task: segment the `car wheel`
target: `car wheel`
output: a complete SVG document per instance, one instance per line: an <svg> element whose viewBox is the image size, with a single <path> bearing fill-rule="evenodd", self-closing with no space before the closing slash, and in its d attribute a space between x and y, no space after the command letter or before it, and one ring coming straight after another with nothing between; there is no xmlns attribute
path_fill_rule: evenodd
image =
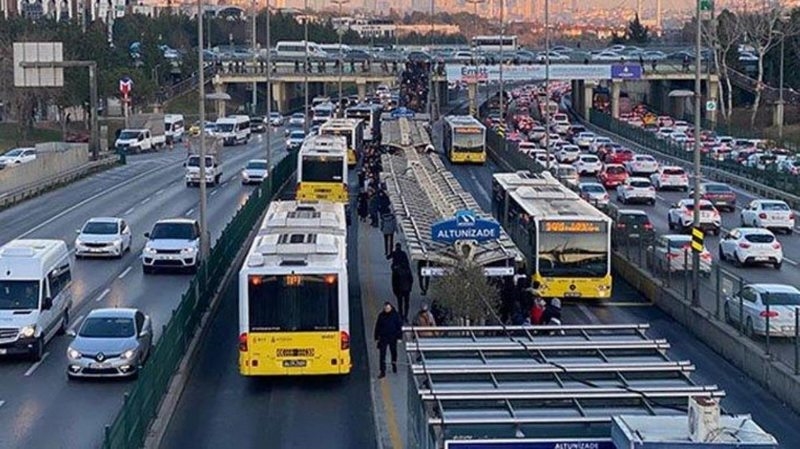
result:
<svg viewBox="0 0 800 449"><path fill-rule="evenodd" d="M43 356L44 350L44 340L42 335L36 341L32 350L30 354L31 361L37 362L41 360Z"/></svg>
<svg viewBox="0 0 800 449"><path fill-rule="evenodd" d="M793 229L791 228L787 228L786 230L786 234L789 235L793 234Z"/></svg>
<svg viewBox="0 0 800 449"><path fill-rule="evenodd" d="M773 265L773 266L776 270L780 270L782 266L782 261L780 262L775 262Z"/></svg>
<svg viewBox="0 0 800 449"><path fill-rule="evenodd" d="M146 265L143 265L142 267L143 269L143 273L146 274L150 274L154 273L154 268Z"/></svg>
<svg viewBox="0 0 800 449"><path fill-rule="evenodd" d="M656 200L655 199L651 199L649 202L650 205L653 206L656 204Z"/></svg>
<svg viewBox="0 0 800 449"><path fill-rule="evenodd" d="M668 217L668 227L671 231L675 229L675 227L671 220L669 216Z"/></svg>
<svg viewBox="0 0 800 449"><path fill-rule="evenodd" d="M745 222L743 214L741 217L740 215L740 223L741 227L745 227Z"/></svg>
<svg viewBox="0 0 800 449"><path fill-rule="evenodd" d="M62 319L61 324L57 333L59 335L65 335L68 329L69 325L69 312L65 311L62 317Z"/></svg>
<svg viewBox="0 0 800 449"><path fill-rule="evenodd" d="M734 258L736 262L739 267L744 268L745 266L745 261L742 261L738 253L735 252L734 254Z"/></svg>
<svg viewBox="0 0 800 449"><path fill-rule="evenodd" d="M713 231L713 233L715 236L719 236L720 234L720 228L715 228Z"/></svg>

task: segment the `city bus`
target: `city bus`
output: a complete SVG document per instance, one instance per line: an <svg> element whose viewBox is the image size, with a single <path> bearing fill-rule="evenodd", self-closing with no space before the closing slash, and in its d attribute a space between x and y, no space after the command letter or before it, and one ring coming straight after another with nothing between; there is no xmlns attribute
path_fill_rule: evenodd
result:
<svg viewBox="0 0 800 449"><path fill-rule="evenodd" d="M330 102L325 102L317 105L312 108L312 115L311 126L317 126L321 125L331 118L335 116L335 105Z"/></svg>
<svg viewBox="0 0 800 449"><path fill-rule="evenodd" d="M347 176L348 167L347 160L347 144L344 136L316 135L306 139L298 152L297 173L297 188L296 197L297 201L308 200L322 200L347 203L348 199Z"/></svg>
<svg viewBox="0 0 800 449"><path fill-rule="evenodd" d="M611 265L611 236L612 220L553 177L550 173L532 174L528 172L494 173L492 183L492 212L527 259L526 269L532 280L542 283L539 291L542 297L604 299L610 299L612 286Z"/></svg>
<svg viewBox="0 0 800 449"><path fill-rule="evenodd" d="M518 39L516 35L507 35L503 36L499 35L493 35L489 36L474 36L471 41L472 47L474 51L485 53L491 53L508 52L513 53L519 49L518 43Z"/></svg>
<svg viewBox="0 0 800 449"><path fill-rule="evenodd" d="M454 163L476 163L483 164L486 160L486 127L476 118L472 116L446 116L444 119L443 134L443 141L444 149L448 159Z"/></svg>
<svg viewBox="0 0 800 449"><path fill-rule="evenodd" d="M361 104L350 107L345 110L345 118L360 119L364 122L364 140L368 142L373 141L380 141L380 116L382 112L381 106L373 104Z"/></svg>
<svg viewBox="0 0 800 449"><path fill-rule="evenodd" d="M240 375L248 376L345 375L351 371L346 226L344 203L277 201L271 203L257 236L239 273L239 331L238 346Z"/></svg>
<svg viewBox="0 0 800 449"><path fill-rule="evenodd" d="M331 118L321 125L319 130L319 134L325 136L345 136L347 143L347 162L349 167L355 167L357 163L359 155L363 151L364 143L364 125L362 120L349 118Z"/></svg>

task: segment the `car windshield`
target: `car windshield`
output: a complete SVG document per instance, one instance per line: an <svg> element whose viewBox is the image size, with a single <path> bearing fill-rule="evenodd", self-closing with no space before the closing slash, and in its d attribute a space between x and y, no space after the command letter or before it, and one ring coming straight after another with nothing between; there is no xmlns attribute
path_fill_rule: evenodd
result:
<svg viewBox="0 0 800 449"><path fill-rule="evenodd" d="M685 173L683 169L664 169L663 172L664 175L684 175Z"/></svg>
<svg viewBox="0 0 800 449"><path fill-rule="evenodd" d="M249 161L246 167L247 169L262 170L266 170L267 166L266 162L264 161Z"/></svg>
<svg viewBox="0 0 800 449"><path fill-rule="evenodd" d="M193 224L189 223L157 223L154 227L149 239L169 239L192 240L196 238Z"/></svg>
<svg viewBox="0 0 800 449"><path fill-rule="evenodd" d="M187 164L188 167L199 167L199 156L191 156L188 161ZM207 156L206 158L206 162L205 166L208 167L212 167L213 165L213 158Z"/></svg>
<svg viewBox="0 0 800 449"><path fill-rule="evenodd" d="M760 234L748 234L743 237L748 241L754 243L772 243L775 239L774 235L764 233L764 234L758 233Z"/></svg>
<svg viewBox="0 0 800 449"><path fill-rule="evenodd" d="M651 185L649 181L641 180L635 180L630 182L630 185L637 188L647 188L651 186Z"/></svg>
<svg viewBox="0 0 800 449"><path fill-rule="evenodd" d="M625 173L625 171L623 167L615 166L610 166L606 168L606 172L610 174L620 174Z"/></svg>
<svg viewBox="0 0 800 449"><path fill-rule="evenodd" d="M300 131L292 131L290 135L290 139L301 139L301 140L305 138L305 136L304 132Z"/></svg>
<svg viewBox="0 0 800 449"><path fill-rule="evenodd" d="M118 233L118 224L115 222L105 222L96 221L92 222L88 222L84 227L82 231L83 234L113 235Z"/></svg>
<svg viewBox="0 0 800 449"><path fill-rule="evenodd" d="M722 184L709 184L705 186L707 192L718 193L728 193L732 191L730 187L726 185Z"/></svg>
<svg viewBox="0 0 800 449"><path fill-rule="evenodd" d="M605 193L605 190L601 185L597 184L592 184L590 185L583 185L581 188L582 191L588 193Z"/></svg>
<svg viewBox="0 0 800 449"><path fill-rule="evenodd" d="M15 149L15 150L8 151L8 152L4 154L4 156L15 157L19 156L22 154L23 150L19 149Z"/></svg>
<svg viewBox="0 0 800 449"><path fill-rule="evenodd" d="M796 306L800 305L800 292L766 292L762 294L762 302L774 306L779 305Z"/></svg>
<svg viewBox="0 0 800 449"><path fill-rule="evenodd" d="M38 309L40 286L39 280L0 280L0 310L31 310Z"/></svg>
<svg viewBox="0 0 800 449"><path fill-rule="evenodd" d="M674 238L669 240L669 247L673 249L687 249L690 244L691 238Z"/></svg>
<svg viewBox="0 0 800 449"><path fill-rule="evenodd" d="M139 136L139 132L137 131L122 131L119 136L119 139L124 140L128 140L135 139Z"/></svg>
<svg viewBox="0 0 800 449"><path fill-rule="evenodd" d="M135 336L135 327L133 318L119 317L90 317L85 320L78 335L87 338L129 338Z"/></svg>
<svg viewBox="0 0 800 449"><path fill-rule="evenodd" d="M595 163L599 161L599 160L597 157L593 156L584 156L586 157L581 157L581 161L584 162L591 163Z"/></svg>
<svg viewBox="0 0 800 449"><path fill-rule="evenodd" d="M642 225L649 222L649 220L647 216L643 214L624 214L620 216L618 221L628 224L637 224Z"/></svg>
<svg viewBox="0 0 800 449"><path fill-rule="evenodd" d="M234 124L226 123L222 124L217 124L216 126L216 130L226 133L231 132L234 130Z"/></svg>
<svg viewBox="0 0 800 449"><path fill-rule="evenodd" d="M700 210L703 211L710 211L714 210L713 204L709 203L701 203L700 206ZM691 212L694 208L694 204L692 203L685 203L685 208Z"/></svg>
<svg viewBox="0 0 800 449"><path fill-rule="evenodd" d="M773 203L762 203L762 209L766 211L788 211L789 209L788 205L784 203L775 202Z"/></svg>

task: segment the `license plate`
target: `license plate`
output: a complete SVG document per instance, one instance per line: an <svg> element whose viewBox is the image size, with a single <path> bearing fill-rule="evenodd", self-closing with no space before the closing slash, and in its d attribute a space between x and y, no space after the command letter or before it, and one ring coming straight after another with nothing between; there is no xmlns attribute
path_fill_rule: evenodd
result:
<svg viewBox="0 0 800 449"><path fill-rule="evenodd" d="M566 297L580 297L581 295L581 293L577 292L567 292L563 295Z"/></svg>
<svg viewBox="0 0 800 449"><path fill-rule="evenodd" d="M92 252L97 253L102 252L102 249L96 248L90 248L89 251Z"/></svg>
<svg viewBox="0 0 800 449"><path fill-rule="evenodd" d="M755 257L755 260L758 261L768 261L769 259L769 257Z"/></svg>
<svg viewBox="0 0 800 449"><path fill-rule="evenodd" d="M0 355L6 355L7 353L7 349L3 348L0 348Z"/></svg>
<svg viewBox="0 0 800 449"><path fill-rule="evenodd" d="M90 368L97 369L109 368L109 365L104 363L90 363Z"/></svg>
<svg viewBox="0 0 800 449"><path fill-rule="evenodd" d="M284 360L283 362L283 366L289 368L300 367L304 367L308 364L306 360Z"/></svg>

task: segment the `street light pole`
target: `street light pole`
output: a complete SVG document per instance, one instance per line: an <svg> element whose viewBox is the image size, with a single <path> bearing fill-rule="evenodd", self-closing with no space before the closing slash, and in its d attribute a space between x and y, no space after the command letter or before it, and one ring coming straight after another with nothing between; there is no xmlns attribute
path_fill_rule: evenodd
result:
<svg viewBox="0 0 800 449"><path fill-rule="evenodd" d="M205 158L206 160L205 109L205 87L203 37L203 0L197 0L198 45L198 82L199 100L198 108L200 124L199 155L199 224L201 233L200 238L200 251L201 259L205 260L209 251L209 238L207 222L206 169Z"/></svg>
<svg viewBox="0 0 800 449"><path fill-rule="evenodd" d="M434 119L434 87L435 85L433 79L435 72L435 62L433 56L433 51L434 33L435 29L434 22L435 5L434 0L431 0L430 5L430 34L429 38L430 66L429 80L428 103L429 122L432 130Z"/></svg>
<svg viewBox="0 0 800 449"><path fill-rule="evenodd" d="M779 93L778 108L779 112L778 117L778 137L781 142L783 138L784 116L785 111L784 108L785 105L784 100L784 68L785 64L784 60L785 50L785 34L781 32L780 51L779 85Z"/></svg>
<svg viewBox="0 0 800 449"><path fill-rule="evenodd" d="M545 21L545 103L546 101L544 110L545 114L545 133L546 169L550 171L551 165L550 128L551 125L549 108L550 96L549 82L550 80L550 41L549 18L549 0L545 0L545 9L544 13Z"/></svg>
<svg viewBox="0 0 800 449"><path fill-rule="evenodd" d="M695 72L694 91L694 152L693 230L699 228L700 222L700 193L701 169L701 119L701 67L702 63L701 46L702 23L701 14L701 0L696 0ZM693 307L699 306L699 276L700 252L692 249L692 290L691 303Z"/></svg>
<svg viewBox="0 0 800 449"><path fill-rule="evenodd" d="M505 113L504 80L503 76L504 54L505 25L504 16L504 6L505 0L500 0L500 20L501 30L500 35L499 80L500 91L499 100L500 119L504 127L507 123Z"/></svg>
<svg viewBox="0 0 800 449"><path fill-rule="evenodd" d="M266 0L266 53L266 110L268 125L265 141L266 141L266 158L268 174L267 177L267 190L272 195L272 172L271 155L272 151L271 144L271 135L273 131L271 121L272 103L271 64L271 33L270 24L271 20L270 5L270 0Z"/></svg>
<svg viewBox="0 0 800 449"><path fill-rule="evenodd" d="M339 26L337 30L339 47L338 48L338 64L339 68L338 79L338 99L337 116L342 118L343 114L342 102L343 88L343 72L344 68L342 55L343 57L342 39L344 31L342 20L342 9L344 4L349 3L349 0L331 0L332 3L338 6Z"/></svg>
<svg viewBox="0 0 800 449"><path fill-rule="evenodd" d="M257 72L256 68L258 59L257 46L257 25L256 21L257 17L257 0L253 0L252 9L252 27L251 31L252 41L253 61L254 65L253 66L254 72ZM257 115L257 87L258 83L254 81L252 85L252 95L251 99L252 107L252 114Z"/></svg>
<svg viewBox="0 0 800 449"><path fill-rule="evenodd" d="M309 105L309 86L308 73L310 69L308 39L308 0L304 0L304 39L305 51L304 74L304 134L307 135L309 129L308 125Z"/></svg>

